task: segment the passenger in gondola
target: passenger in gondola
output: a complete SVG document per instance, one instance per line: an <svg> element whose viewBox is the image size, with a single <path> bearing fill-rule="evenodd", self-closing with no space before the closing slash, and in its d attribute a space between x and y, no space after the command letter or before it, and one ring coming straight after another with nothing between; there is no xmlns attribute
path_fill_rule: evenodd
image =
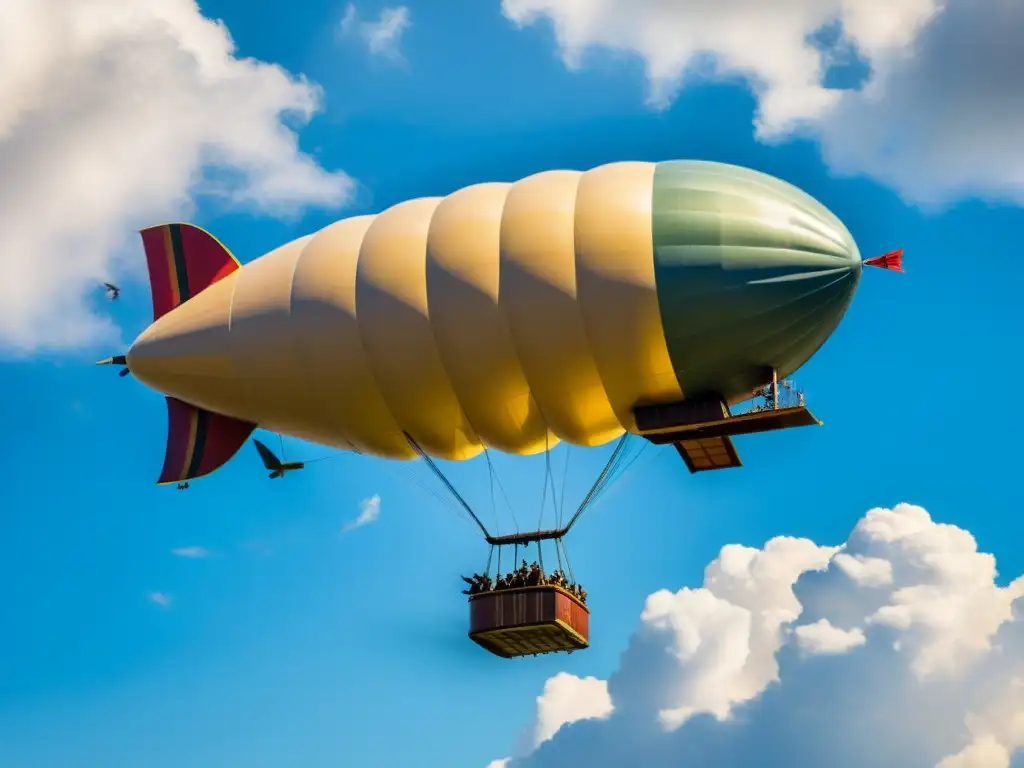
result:
<svg viewBox="0 0 1024 768"><path fill-rule="evenodd" d="M472 578L462 577L463 580L470 585L469 590L463 590L463 594L472 595L481 593L488 590L490 579L486 574L482 576L479 574L474 573Z"/></svg>
<svg viewBox="0 0 1024 768"><path fill-rule="evenodd" d="M521 564L515 575L513 583L513 587L524 587L527 585L527 581L529 574L529 569L526 560L524 559Z"/></svg>
<svg viewBox="0 0 1024 768"><path fill-rule="evenodd" d="M542 572L538 563L534 562L531 566L526 579L526 586L532 587L539 586L541 583L543 576Z"/></svg>

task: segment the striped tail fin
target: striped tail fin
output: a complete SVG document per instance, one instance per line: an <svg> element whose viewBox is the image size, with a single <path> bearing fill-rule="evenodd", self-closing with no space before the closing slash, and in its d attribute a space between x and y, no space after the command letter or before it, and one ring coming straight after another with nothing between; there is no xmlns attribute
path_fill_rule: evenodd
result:
<svg viewBox="0 0 1024 768"><path fill-rule="evenodd" d="M154 321L211 285L239 268L240 264L227 248L206 231L193 225L182 223L171 223L148 228L141 231L148 266L153 304Z"/></svg>
<svg viewBox="0 0 1024 768"><path fill-rule="evenodd" d="M178 483L211 473L230 460L250 437L256 425L195 407L173 398L167 397L169 428L165 460L158 484Z"/></svg>

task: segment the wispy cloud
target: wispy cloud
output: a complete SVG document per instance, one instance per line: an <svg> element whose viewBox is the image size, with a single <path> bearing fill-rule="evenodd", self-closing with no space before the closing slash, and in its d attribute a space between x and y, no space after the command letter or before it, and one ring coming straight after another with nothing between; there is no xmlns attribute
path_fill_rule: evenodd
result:
<svg viewBox="0 0 1024 768"><path fill-rule="evenodd" d="M251 551L264 556L272 554L272 550L270 542L260 539L245 540L240 544L241 548Z"/></svg>
<svg viewBox="0 0 1024 768"><path fill-rule="evenodd" d="M375 495L360 502L360 513L355 519L346 523L342 526L341 535L361 527L368 525L377 521L380 514L380 495Z"/></svg>
<svg viewBox="0 0 1024 768"><path fill-rule="evenodd" d="M354 4L349 3L340 24L340 30L343 36L356 36L364 42L371 54L397 60L403 59L400 49L402 34L411 25L409 9L405 6L383 8L378 21L364 21L359 18L358 10Z"/></svg>
<svg viewBox="0 0 1024 768"><path fill-rule="evenodd" d="M148 598L150 601L163 608L169 608L172 601L171 595L158 591L148 593Z"/></svg>
<svg viewBox="0 0 1024 768"><path fill-rule="evenodd" d="M195 559L208 557L211 553L206 548L199 546L189 546L172 549L171 551L173 555L186 558Z"/></svg>

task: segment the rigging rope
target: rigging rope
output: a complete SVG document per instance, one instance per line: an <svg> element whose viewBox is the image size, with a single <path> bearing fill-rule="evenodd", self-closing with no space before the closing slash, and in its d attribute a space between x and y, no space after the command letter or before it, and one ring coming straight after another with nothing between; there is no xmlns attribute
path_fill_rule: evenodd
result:
<svg viewBox="0 0 1024 768"><path fill-rule="evenodd" d="M410 483L426 494L433 496L440 506L455 514L459 519L471 525L473 521L469 518L458 508L420 480L410 468L400 464L396 467L394 463L385 461L381 465L384 469L399 479ZM319 457L301 462L306 466L331 459L335 459L351 453L362 456L367 455L351 444L349 450L341 449ZM281 445L281 458L285 459L282 435L278 434ZM398 468L408 473L405 477L400 476Z"/></svg>
<svg viewBox="0 0 1024 768"><path fill-rule="evenodd" d="M559 540L561 543L564 556L565 556L566 564L571 585L572 584L576 584L576 581L573 572L570 560L569 559L567 548L563 540Z"/></svg>
<svg viewBox="0 0 1024 768"><path fill-rule="evenodd" d="M485 447L485 456L491 471L491 477L498 487L505 501L505 503L512 517L517 534L520 531L515 513L510 501L498 474L494 468L490 458L489 452Z"/></svg>
<svg viewBox="0 0 1024 768"><path fill-rule="evenodd" d="M444 508L451 512L462 521L472 526L472 521L463 514L461 510L448 499L443 498L437 491L431 488L417 478L411 468L401 465L397 468L389 462L385 462L383 466L389 472L401 480L403 479L398 472L399 468L408 473L404 479L417 487L422 491L434 497L442 508Z"/></svg>
<svg viewBox="0 0 1024 768"><path fill-rule="evenodd" d="M560 501L557 511L556 523L557 527L561 527L564 512L565 494L567 483L567 474L569 463L569 458L571 454L571 445L566 444L566 456L563 471L563 475L561 487Z"/></svg>
<svg viewBox="0 0 1024 768"><path fill-rule="evenodd" d="M644 453L651 444L644 440L639 450L626 460L626 453L621 459L613 470L612 475L599 491L592 503L604 497L613 486L623 477L627 474L630 468ZM664 454L653 453L648 456L656 456Z"/></svg>
<svg viewBox="0 0 1024 768"><path fill-rule="evenodd" d="M619 457L627 439L631 433L626 432L622 437L617 444L604 468L573 516L565 527L566 532L572 528L584 511L589 507L602 486L605 482L612 467Z"/></svg>
<svg viewBox="0 0 1024 768"><path fill-rule="evenodd" d="M542 525L543 519L544 506L546 502L549 478L551 478L550 455L549 442L551 433L547 433L545 440L545 473L543 489L537 528L539 531ZM554 492L553 481L552 481L552 496Z"/></svg>
<svg viewBox="0 0 1024 768"><path fill-rule="evenodd" d="M480 529L485 538L490 537L489 533L477 515L449 481L442 471L437 466L429 455L422 449L411 435L404 433L405 436L410 445L418 452L428 466L445 486L462 508L469 514Z"/></svg>
<svg viewBox="0 0 1024 768"><path fill-rule="evenodd" d="M490 459L488 447L484 446L484 454L487 462L489 474L490 493L492 508L492 515L494 518L496 529L496 534L500 535L500 522L498 518L496 507L495 488L495 471L492 463Z"/></svg>

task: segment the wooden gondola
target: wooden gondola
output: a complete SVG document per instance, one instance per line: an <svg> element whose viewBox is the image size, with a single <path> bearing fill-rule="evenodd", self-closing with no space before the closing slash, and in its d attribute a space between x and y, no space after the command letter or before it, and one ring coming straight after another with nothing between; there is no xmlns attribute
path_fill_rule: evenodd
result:
<svg viewBox="0 0 1024 768"><path fill-rule="evenodd" d="M504 658L509 658L565 651L570 652L587 648L589 644L589 610L581 600L563 588L551 584L489 591L470 596L470 639L492 653Z"/></svg>

